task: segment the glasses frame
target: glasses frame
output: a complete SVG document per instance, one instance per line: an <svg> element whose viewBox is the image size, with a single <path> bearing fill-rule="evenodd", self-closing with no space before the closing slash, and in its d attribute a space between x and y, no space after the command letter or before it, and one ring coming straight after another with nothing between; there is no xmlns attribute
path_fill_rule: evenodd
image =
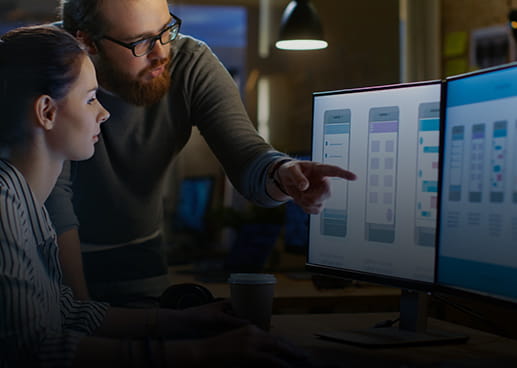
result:
<svg viewBox="0 0 517 368"><path fill-rule="evenodd" d="M148 55L153 49L157 40L163 45L170 43L176 39L180 31L182 20L170 12L169 13L172 19L170 23L157 35L153 36L129 43L123 42L106 35L104 35L99 39L106 39L128 49L132 51L133 56L138 57L142 57ZM143 42L150 42L149 46L145 53L138 56L135 50L136 47ZM176 28L176 32L174 38L173 38L167 42L163 43L161 38L164 33L173 29Z"/></svg>

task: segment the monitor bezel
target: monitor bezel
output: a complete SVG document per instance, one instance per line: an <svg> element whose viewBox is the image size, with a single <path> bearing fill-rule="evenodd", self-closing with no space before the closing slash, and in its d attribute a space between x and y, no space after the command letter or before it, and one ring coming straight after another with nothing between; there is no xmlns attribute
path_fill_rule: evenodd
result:
<svg viewBox="0 0 517 368"><path fill-rule="evenodd" d="M375 273L371 273L357 270L341 268L336 268L309 262L309 258L310 240L306 250L306 260L305 269L311 273L373 283L403 289L413 290L422 292L433 293L435 289L435 274L433 274L433 281L426 281L416 280ZM401 89L419 87L429 85L440 85L440 99L442 94L442 80L431 80L415 82L394 84L366 87L346 89L322 92L314 92L312 96L311 152L311 156L314 148L314 124L315 101L317 97L332 95L365 92L370 92L382 90ZM309 222L309 227L314 217L310 215Z"/></svg>
<svg viewBox="0 0 517 368"><path fill-rule="evenodd" d="M517 68L517 62L514 62L497 66L445 78L442 82L440 104L440 134L439 157L438 184L437 222L436 226L435 251L434 288L435 293L451 295L497 304L503 306L508 306L517 307L517 301L513 301L497 295L485 293L471 289L466 289L456 286L440 283L438 279L439 265L440 238L441 216L440 216L442 207L441 202L443 183L443 167L444 145L446 137L446 119L447 113L446 108L448 83L452 81L473 77L503 70Z"/></svg>

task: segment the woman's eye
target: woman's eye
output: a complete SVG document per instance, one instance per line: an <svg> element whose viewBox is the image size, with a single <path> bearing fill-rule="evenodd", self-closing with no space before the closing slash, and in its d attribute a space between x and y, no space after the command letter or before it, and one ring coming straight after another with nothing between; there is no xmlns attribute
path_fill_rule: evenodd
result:
<svg viewBox="0 0 517 368"><path fill-rule="evenodd" d="M89 105L96 101L96 97L94 97L90 98L87 102L88 105L89 103Z"/></svg>

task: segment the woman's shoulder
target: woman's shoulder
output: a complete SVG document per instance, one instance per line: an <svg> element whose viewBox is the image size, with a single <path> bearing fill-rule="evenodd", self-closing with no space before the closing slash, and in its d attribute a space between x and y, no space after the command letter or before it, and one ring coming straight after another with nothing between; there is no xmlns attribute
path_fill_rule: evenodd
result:
<svg viewBox="0 0 517 368"><path fill-rule="evenodd" d="M21 172L17 169L10 163L4 159L0 159L0 187L6 192L11 192L26 191L27 184Z"/></svg>
<svg viewBox="0 0 517 368"><path fill-rule="evenodd" d="M22 234L20 219L27 213L26 208L22 199L26 197L24 192L22 183L20 181L19 172L10 164L4 160L0 160L0 222L2 226L0 226L0 241L4 247L8 244L15 244Z"/></svg>
<svg viewBox="0 0 517 368"><path fill-rule="evenodd" d="M18 170L11 164L6 161L7 160L0 159L0 189L2 189L2 195L6 195L6 194L11 192L16 191L17 188L21 186L19 174Z"/></svg>
<svg viewBox="0 0 517 368"><path fill-rule="evenodd" d="M19 216L24 213L29 209L34 213L36 207L34 201L34 197L22 173L10 163L4 160L0 159L0 205L4 207L1 216Z"/></svg>
<svg viewBox="0 0 517 368"><path fill-rule="evenodd" d="M55 234L48 215L44 207L38 204L29 186L21 172L10 163L4 160L0 160L0 221L4 226L0 226L0 240L6 237L23 234L29 231L37 244L43 244L49 239L53 239ZM19 243L24 245L27 238L23 237L24 241Z"/></svg>

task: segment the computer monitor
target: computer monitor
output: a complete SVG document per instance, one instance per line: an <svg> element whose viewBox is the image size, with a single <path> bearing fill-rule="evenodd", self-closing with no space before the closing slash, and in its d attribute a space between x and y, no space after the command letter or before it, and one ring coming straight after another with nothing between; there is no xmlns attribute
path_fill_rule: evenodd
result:
<svg viewBox="0 0 517 368"><path fill-rule="evenodd" d="M432 290L434 279L435 251L434 244L436 223L441 81L426 82L317 93L313 94L313 118L312 157L314 161L337 165L356 174L358 179L351 182L336 178L331 179L332 196L327 200L321 213L310 217L307 268L314 272L379 283L402 288L400 328L373 328L368 330L324 333L319 336L357 344L383 346L405 344L421 344L457 338L426 330L425 292ZM422 291L414 293L409 290Z"/></svg>
<svg viewBox="0 0 517 368"><path fill-rule="evenodd" d="M449 78L444 82L443 97L442 159L440 167L440 191L436 281L441 290L485 298L506 303L517 303L517 86L517 63Z"/></svg>
<svg viewBox="0 0 517 368"><path fill-rule="evenodd" d="M194 176L183 178L180 184L178 196L178 201L174 221L174 230L179 231L206 232L206 217L212 200L215 180L213 176Z"/></svg>

